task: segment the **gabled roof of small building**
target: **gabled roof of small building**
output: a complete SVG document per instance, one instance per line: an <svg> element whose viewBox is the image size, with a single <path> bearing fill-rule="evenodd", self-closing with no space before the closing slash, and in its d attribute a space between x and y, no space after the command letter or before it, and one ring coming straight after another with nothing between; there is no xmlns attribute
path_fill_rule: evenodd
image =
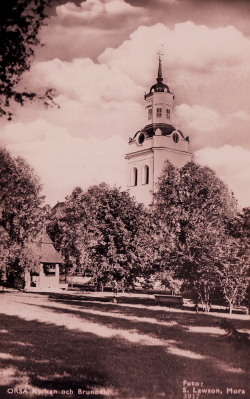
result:
<svg viewBox="0 0 250 399"><path fill-rule="evenodd" d="M55 263L62 264L63 262L61 258L55 249L52 241L48 235L45 229L44 229L40 236L38 240L37 246L41 253L41 257L40 262L43 263Z"/></svg>

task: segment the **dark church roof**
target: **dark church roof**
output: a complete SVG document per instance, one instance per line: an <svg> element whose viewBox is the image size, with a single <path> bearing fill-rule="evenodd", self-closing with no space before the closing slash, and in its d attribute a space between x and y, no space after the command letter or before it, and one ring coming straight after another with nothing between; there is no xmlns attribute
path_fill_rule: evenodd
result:
<svg viewBox="0 0 250 399"><path fill-rule="evenodd" d="M57 263L62 264L63 262L59 255L55 249L53 243L49 237L46 231L47 230L43 230L38 240L37 246L41 253L41 257L40 262L43 263Z"/></svg>
<svg viewBox="0 0 250 399"><path fill-rule="evenodd" d="M161 135L165 136L169 135L175 130L174 126L168 124L162 123L153 123L155 124L146 125L143 129L143 130L146 134L147 137L151 137L154 136L157 129L160 128L161 132Z"/></svg>
<svg viewBox="0 0 250 399"><path fill-rule="evenodd" d="M189 142L189 136L185 137L181 131L180 130L176 130L172 125L168 125L163 123L156 123L158 124L153 124L145 126L143 129L137 132L136 133L132 139L130 136L129 143L136 140L138 136L142 133L144 133L146 137L150 137L154 136L157 129L159 128L161 131L161 135L163 136L167 136L174 132L175 131L179 132L182 138L188 142Z"/></svg>

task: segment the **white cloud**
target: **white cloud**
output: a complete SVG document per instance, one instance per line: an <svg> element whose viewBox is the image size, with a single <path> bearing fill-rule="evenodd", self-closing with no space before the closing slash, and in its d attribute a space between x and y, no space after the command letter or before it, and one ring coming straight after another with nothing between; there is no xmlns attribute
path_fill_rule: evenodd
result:
<svg viewBox="0 0 250 399"><path fill-rule="evenodd" d="M158 67L157 62L156 54L159 48L167 41L167 37L170 31L167 27L162 24L158 24L150 27L141 26L134 32L130 35L130 39L125 41L117 48L108 48L98 57L98 61L101 63L109 66L118 68L133 79L137 84L145 86L150 82L156 78L157 68Z"/></svg>
<svg viewBox="0 0 250 399"><path fill-rule="evenodd" d="M250 152L239 146L224 145L223 147L217 148L210 148L208 147L195 152L195 161L204 166L208 166L215 170L220 177L229 187L233 191L241 206L249 206L250 202Z"/></svg>
<svg viewBox="0 0 250 399"><path fill-rule="evenodd" d="M173 30L160 23L149 27L141 26L134 32L130 36L130 40L127 40L117 48L109 48L102 53L98 58L100 62L112 66L116 66L130 76L138 79L141 83L141 79L138 72L142 73L145 80L148 81L148 76L144 70L148 71L147 65L151 59L153 54L163 45L165 54L164 59L168 67L175 70L176 73L183 68L192 72L199 72L203 71L212 72L213 68L218 70L222 68L226 70L232 69L242 65L246 66L250 58L250 41L232 26L224 28L210 29L205 26L197 26L189 21L184 23L176 24Z"/></svg>
<svg viewBox="0 0 250 399"><path fill-rule="evenodd" d="M71 62L64 62L58 59L41 63L37 63L33 65L31 73L29 77L33 76L33 82L40 82L49 87L53 86L57 93L65 95L72 99L80 100L86 106L93 106L96 108L101 104L112 101L117 101L134 100L139 98L139 93L143 91L141 87L134 83L133 80L117 68L113 68L103 64L95 64L91 59L76 59Z"/></svg>
<svg viewBox="0 0 250 399"><path fill-rule="evenodd" d="M192 107L186 104L181 105L176 107L175 111L175 115L180 124L187 127L187 128L194 129L202 132L202 134L220 129L225 126L225 119L220 114L213 110L203 106L196 105Z"/></svg>
<svg viewBox="0 0 250 399"><path fill-rule="evenodd" d="M170 47L171 61L181 63L184 65L190 65L193 69L198 70L203 67L208 70L212 67L225 69L232 68L249 60L250 52L250 44L248 39L242 35L242 33L236 30L232 25L225 28L210 29L204 25L198 26L189 21L189 22L178 24L175 25L175 30L171 32L171 43ZM179 51L180 47L185 51Z"/></svg>
<svg viewBox="0 0 250 399"><path fill-rule="evenodd" d="M178 25L172 30L161 24L149 27L141 26L117 48L109 48L100 55L97 63L88 58L78 59L68 62L57 59L35 64L29 76L30 83L36 86L41 82L46 86L56 88L58 95L57 100L61 108L44 111L40 109L24 108L20 114L25 124L11 125L5 132L4 136L9 149L25 157L34 166L51 193L51 199L54 191L60 200L77 184L87 185L104 180L108 182L122 180L121 165L124 161L125 145L127 138L146 125L143 94L154 83L157 72L157 51L163 43L165 47L163 59L164 79L171 89L176 89L176 119L183 133L190 136L191 144L190 148L202 162L206 161L234 185L241 198L244 196L237 181L243 184L248 178L241 175L242 169L237 156L229 158L232 165L237 164L237 176L223 173L223 169L230 170L226 160L229 150L224 153L221 149L228 144L233 148L239 145L249 148L249 111L250 74L248 73L249 41L232 27L213 29L187 22ZM127 7L122 0L116 5L112 2L96 2L96 10L92 2L83 3L81 7L89 6L89 11L101 15L104 6L121 7ZM78 7L67 5L66 13L83 13ZM205 147L214 147L214 152L202 150ZM29 124L32 113L35 122ZM113 150L117 144L117 152ZM220 163L213 161L218 158Z"/></svg>
<svg viewBox="0 0 250 399"><path fill-rule="evenodd" d="M86 139L78 137L73 138L64 129L56 127L41 119L26 125L19 123L8 126L2 136L2 140L6 147L12 154L24 157L35 170L42 179L47 202L53 205L57 200L61 200L70 193L73 188L78 185L85 189L94 184L98 184L104 181L111 185L121 186L126 190L126 165L124 157L126 150L126 141L118 136L114 136L104 139L100 139L93 137Z"/></svg>
<svg viewBox="0 0 250 399"><path fill-rule="evenodd" d="M207 107L195 105L196 106L190 106L186 104L183 104L175 108L175 119L179 128L187 134L191 136L191 145L193 151L207 146L220 147L225 144L240 145L250 149L249 132L249 127L250 115L244 111L239 111L232 113L228 113L223 115Z"/></svg>
<svg viewBox="0 0 250 399"><path fill-rule="evenodd" d="M41 41L47 45L39 51L40 57L47 59L57 57L63 60L72 60L73 58L86 57L96 58L107 46L107 43L113 46L117 46L132 32L141 24L148 24L150 20L150 15L145 8L133 6L122 0L110 0L102 1L98 0L88 1L83 2L78 6L71 2L56 7L57 15L50 18L50 23L41 30Z"/></svg>
<svg viewBox="0 0 250 399"><path fill-rule="evenodd" d="M117 48L108 48L98 58L99 64L87 58L83 59L76 59L71 62L66 62L56 59L48 62L38 63L33 67L33 76L37 81L56 88L58 93L68 97L69 99L80 102L86 107L107 109L113 107L120 102L121 107L131 101L143 104L143 92L148 91L155 79L157 72L157 62L156 51L165 43L165 51L163 58L163 65L165 80L172 90L176 90L176 105L183 103L177 112L180 122L184 121L188 128L195 130L200 129L204 132L228 128L229 118L246 122L250 111L249 95L250 85L250 74L246 67L247 61L250 57L250 41L233 27L210 29L204 26L196 26L190 22L175 25L175 29L171 30L162 24L158 24L150 27L141 26L126 40ZM92 1L87 7L92 7Z"/></svg>
<svg viewBox="0 0 250 399"><path fill-rule="evenodd" d="M116 1L109 0L105 5L105 11L109 13L117 15L117 14L132 13L141 13L143 9L142 7L134 7L131 5L127 3L122 0L114 0Z"/></svg>
<svg viewBox="0 0 250 399"><path fill-rule="evenodd" d="M142 7L135 7L127 3L123 0L111 0L105 1L97 0L93 1L87 0L81 3L79 7L73 3L69 2L64 5L57 6L56 10L59 21L63 22L67 24L73 23L75 25L79 23L86 25L91 26L92 29L96 29L107 28L112 30L115 28L111 24L112 21L116 28L117 22L117 18L129 16L132 19L145 16L147 14L146 10Z"/></svg>
<svg viewBox="0 0 250 399"><path fill-rule="evenodd" d="M163 72L164 80L176 94L176 104L186 103L190 105L198 105L207 107L219 113L234 113L240 110L250 113L249 93L250 89L250 40L245 37L232 26L224 28L210 29L205 26L196 26L191 21L175 25L173 30L160 23L149 27L141 26L130 35L130 39L125 41L117 48L108 48L98 57L98 61L110 67L116 67L127 75L136 83L144 87L147 92L157 76L157 52L160 47L163 51Z"/></svg>
<svg viewBox="0 0 250 399"><path fill-rule="evenodd" d="M48 87L55 87L58 96L54 99L60 107L60 110L55 107L49 110L41 109L34 114L36 118L39 117L46 120L55 126L66 128L68 133L73 136L89 137L93 136L102 137L109 137L113 135L119 135L126 139L132 135L146 124L144 107L140 102L143 98L143 88L134 83L132 79L118 69L103 65L95 64L91 59L77 59L71 62L63 62L57 59L52 61L34 64L30 74L26 76L30 78L30 84L37 85L41 82ZM28 122L31 115L30 108L25 108L21 110L20 119Z"/></svg>
<svg viewBox="0 0 250 399"><path fill-rule="evenodd" d="M145 110L141 105L134 101L125 100L124 102L112 101L108 102L104 102L95 108L93 104L92 108L79 101L71 100L65 96L60 96L56 99L61 109L53 109L49 111L44 110L40 112L40 117L45 119L55 126L65 128L70 135L76 137L90 138L94 136L102 139L117 135L126 140L127 141L129 136L133 135L141 128L145 126L144 116Z"/></svg>

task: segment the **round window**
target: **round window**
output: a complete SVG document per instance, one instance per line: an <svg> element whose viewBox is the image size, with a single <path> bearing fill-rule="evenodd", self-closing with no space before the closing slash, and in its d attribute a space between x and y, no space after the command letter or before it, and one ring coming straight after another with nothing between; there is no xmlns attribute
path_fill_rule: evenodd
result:
<svg viewBox="0 0 250 399"><path fill-rule="evenodd" d="M143 144L144 140L145 140L145 136L144 133L140 133L139 137L138 138L138 142L139 144Z"/></svg>

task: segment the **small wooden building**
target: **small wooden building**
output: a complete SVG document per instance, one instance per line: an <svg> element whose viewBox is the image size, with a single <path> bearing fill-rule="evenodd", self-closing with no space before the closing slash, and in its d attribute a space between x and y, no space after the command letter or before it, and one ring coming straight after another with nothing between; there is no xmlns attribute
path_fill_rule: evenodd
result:
<svg viewBox="0 0 250 399"><path fill-rule="evenodd" d="M45 229L41 234L38 240L37 246L41 254L40 264L39 268L39 272L34 272L26 271L25 276L25 290L30 291L38 291L42 292L53 291L57 291L60 289L66 289L65 284L59 284L59 265L64 263L55 249L53 243L47 233Z"/></svg>

